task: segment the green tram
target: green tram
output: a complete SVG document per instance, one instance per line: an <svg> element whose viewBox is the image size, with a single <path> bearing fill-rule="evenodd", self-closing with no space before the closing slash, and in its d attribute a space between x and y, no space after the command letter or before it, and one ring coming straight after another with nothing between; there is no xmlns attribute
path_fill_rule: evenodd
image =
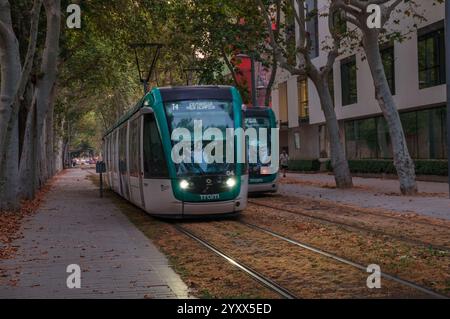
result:
<svg viewBox="0 0 450 319"><path fill-rule="evenodd" d="M103 152L107 170L107 183L110 188L129 201L153 215L171 217L184 217L204 215L235 214L243 210L247 206L248 176L245 155L245 137L237 135L233 137L234 143L228 144L224 141L225 148L232 148L233 161L227 160L210 162L204 159L200 161L190 160L174 160L174 150L178 140L174 137L179 131L195 135L196 129L195 123L202 123L203 128L213 128L223 133L223 140L227 136L225 130L242 128L242 100L239 93L233 86L188 86L186 87L173 87L155 88L147 94L103 136ZM202 139L203 146L221 138L215 135L208 140ZM195 151L186 156L193 159ZM195 149L194 142L186 141ZM229 154L230 149L226 149L222 154ZM244 157L244 161L237 160Z"/></svg>
<svg viewBox="0 0 450 319"><path fill-rule="evenodd" d="M278 169L275 173L269 169L269 164L262 164L259 157L257 163L248 163L249 179L249 184L248 189L250 193L276 192L278 189ZM245 128L255 128L258 132L258 129L263 128L267 129L267 147L270 151L272 138L271 133L271 128L277 128L277 124L274 112L271 108L265 107L253 107L249 108L244 108ZM257 142L256 148L260 148L260 138L258 135L258 139L253 142Z"/></svg>

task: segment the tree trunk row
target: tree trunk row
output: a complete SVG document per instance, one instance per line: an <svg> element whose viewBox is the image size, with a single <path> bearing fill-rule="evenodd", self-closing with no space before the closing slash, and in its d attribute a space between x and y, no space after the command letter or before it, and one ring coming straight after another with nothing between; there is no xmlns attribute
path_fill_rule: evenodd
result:
<svg viewBox="0 0 450 319"><path fill-rule="evenodd" d="M60 23L61 23L60 0L35 0L33 5L29 45L24 65L21 64L19 47L17 38L12 27L10 5L7 0L0 0L0 62L1 68L0 129L0 150L2 155L0 159L0 210L12 210L20 208L20 200L33 198L37 189L53 176L61 165L55 163L55 159L62 150L55 147L53 113L59 51ZM45 43L40 70L40 74L35 84L31 82L30 76L35 54L40 11L43 3L47 23Z"/></svg>

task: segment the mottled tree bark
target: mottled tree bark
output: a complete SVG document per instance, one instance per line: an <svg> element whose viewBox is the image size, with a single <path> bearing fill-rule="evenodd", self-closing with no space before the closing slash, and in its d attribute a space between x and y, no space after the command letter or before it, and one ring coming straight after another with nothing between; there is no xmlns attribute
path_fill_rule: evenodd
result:
<svg viewBox="0 0 450 319"><path fill-rule="evenodd" d="M19 44L13 30L9 2L5 0L0 0L0 54L1 76L0 101L0 209L16 209L19 205L16 194L17 191L18 179L17 173L18 169L18 155L19 151L18 134L18 112L14 112L14 104L22 69L20 59Z"/></svg>
<svg viewBox="0 0 450 319"><path fill-rule="evenodd" d="M392 143L394 163L399 179L401 193L407 195L412 195L417 193L417 187L414 163L410 155L399 114L388 83L385 73L379 46L378 41L378 31L374 29L366 29L363 33L363 44L367 59L372 75L374 82L376 94L376 98L387 122Z"/></svg>
<svg viewBox="0 0 450 319"><path fill-rule="evenodd" d="M352 188L353 184L351 175L343 144L340 138L339 126L337 118L335 113L334 106L328 83L328 74L314 74L311 78L318 92L322 111L323 111L328 131L328 136L330 143L330 148L331 162L335 178L336 186L341 189Z"/></svg>
<svg viewBox="0 0 450 319"><path fill-rule="evenodd" d="M291 7L296 9L294 15L299 28L297 43L297 63L295 66L288 63L287 59L276 39L272 26L271 20L266 15L266 22L270 38L270 43L274 50L274 54L280 66L292 74L302 77L308 77L314 84L318 92L322 111L324 112L330 143L330 155L335 177L336 186L341 189L352 188L353 184L351 173L348 164L343 144L340 138L338 121L336 116L333 102L328 84L328 77L338 54L339 41L335 38L333 48L328 52L327 63L319 69L310 59L310 42L308 38L308 34L305 28L306 14L303 0L289 0ZM265 10L263 2L259 0L259 6Z"/></svg>
<svg viewBox="0 0 450 319"><path fill-rule="evenodd" d="M43 1L47 19L47 30L45 44L45 48L43 54L41 68L41 76L38 80L36 86L36 136L38 145L37 150L38 167L37 171L39 184L40 187L45 182L48 176L47 161L47 155L45 142L46 138L45 124L48 113L51 109L52 99L52 91L56 81L59 50L60 24L61 23L60 0L45 0Z"/></svg>
<svg viewBox="0 0 450 319"><path fill-rule="evenodd" d="M417 187L414 163L410 155L407 145L405 136L399 114L386 77L379 46L380 36L382 29L389 20L393 11L405 0L371 0L367 1L355 0L333 0L332 5L345 12L345 20L358 28L362 35L362 43L371 72L376 92L376 98L386 120L388 126L392 144L394 163L399 179L401 193L405 195L414 195L418 191ZM381 28L370 28L367 23L369 15L366 7L371 4L375 4L380 6L381 17Z"/></svg>

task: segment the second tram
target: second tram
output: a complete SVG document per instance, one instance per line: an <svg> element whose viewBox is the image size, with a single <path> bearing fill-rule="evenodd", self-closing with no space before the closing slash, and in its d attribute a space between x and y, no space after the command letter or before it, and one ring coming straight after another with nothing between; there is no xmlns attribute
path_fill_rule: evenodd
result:
<svg viewBox="0 0 450 319"><path fill-rule="evenodd" d="M278 189L278 171L274 172L269 169L268 165L262 163L258 157L258 163L249 163L249 193L268 192L276 192ZM277 128L277 125L275 115L272 109L267 107L253 107L244 109L245 127L248 128L255 128L258 132L258 129L263 128L267 129L268 134L267 139L267 148L271 150L271 128ZM259 148L259 135L255 146Z"/></svg>

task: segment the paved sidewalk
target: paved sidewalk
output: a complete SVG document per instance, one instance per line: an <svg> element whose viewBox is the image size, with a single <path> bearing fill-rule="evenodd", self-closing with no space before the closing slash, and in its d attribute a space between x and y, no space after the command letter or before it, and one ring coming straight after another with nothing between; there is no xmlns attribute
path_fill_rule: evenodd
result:
<svg viewBox="0 0 450 319"><path fill-rule="evenodd" d="M170 267L167 260L144 234L134 227L113 203L107 199L99 199L97 188L86 178L88 172L78 169L73 169L58 177L52 190L47 196L46 201L35 215L23 224L23 238L14 243L20 248L13 260L0 260L0 270L6 271L8 277L0 278L0 298L188 298L188 288ZM78 264L81 268L81 289L68 289L66 283L67 278L70 274L66 272L66 267L71 264Z"/></svg>
<svg viewBox="0 0 450 319"><path fill-rule="evenodd" d="M445 219L450 219L450 200L448 197L448 184L444 183L428 182L418 182L419 189L422 194L416 197L404 196L399 196L399 184L397 180L384 179L378 178L365 178L353 177L354 185L358 187L351 190L341 190L332 188L320 187L325 184L334 185L334 176L326 174L306 174L288 173L286 177L300 180L300 184L280 184L279 191L281 194L291 196L303 196L313 198L320 198L338 202L352 204L369 208L380 208L400 212L405 212L421 214L433 217Z"/></svg>

